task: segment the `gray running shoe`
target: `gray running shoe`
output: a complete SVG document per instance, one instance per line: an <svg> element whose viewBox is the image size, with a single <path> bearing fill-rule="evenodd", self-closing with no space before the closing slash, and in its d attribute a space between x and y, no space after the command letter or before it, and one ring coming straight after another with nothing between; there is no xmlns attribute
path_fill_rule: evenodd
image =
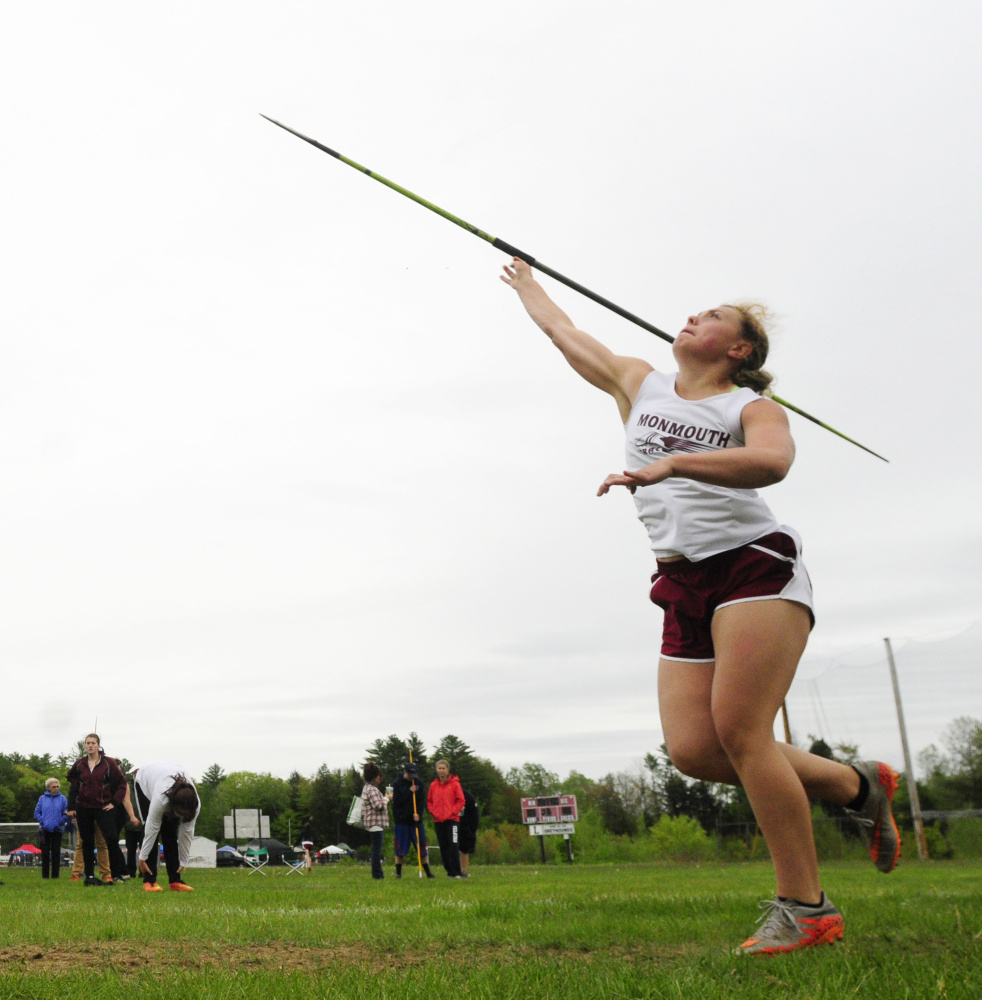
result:
<svg viewBox="0 0 982 1000"><path fill-rule="evenodd" d="M778 899L763 901L759 906L766 911L759 920L761 927L735 950L736 955L774 955L811 947L821 944L830 944L843 938L843 917L823 893L821 907L813 908Z"/></svg>
<svg viewBox="0 0 982 1000"><path fill-rule="evenodd" d="M886 764L874 761L863 761L852 765L867 778L869 785L869 796L860 810L845 810L858 823L872 859L879 870L885 873L893 871L899 861L901 846L900 834L892 814L892 801L898 786L899 776Z"/></svg>

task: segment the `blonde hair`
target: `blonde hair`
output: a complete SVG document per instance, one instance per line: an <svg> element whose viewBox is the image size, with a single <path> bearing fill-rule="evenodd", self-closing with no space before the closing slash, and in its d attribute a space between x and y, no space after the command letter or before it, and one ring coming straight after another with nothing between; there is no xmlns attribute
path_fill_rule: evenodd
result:
<svg viewBox="0 0 982 1000"><path fill-rule="evenodd" d="M730 377L737 386L750 388L761 395L771 396L770 386L774 379L773 375L763 369L769 350L769 339L766 326L772 319L772 315L766 307L759 303L751 302L730 304L739 313L741 320L740 335L753 349L738 365Z"/></svg>

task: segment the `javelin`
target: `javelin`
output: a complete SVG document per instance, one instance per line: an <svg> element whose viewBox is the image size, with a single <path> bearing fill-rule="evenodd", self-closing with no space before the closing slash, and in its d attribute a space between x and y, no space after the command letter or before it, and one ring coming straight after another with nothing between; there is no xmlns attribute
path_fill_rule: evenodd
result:
<svg viewBox="0 0 982 1000"><path fill-rule="evenodd" d="M421 880L423 877L422 859L420 843L419 820L415 820L414 824L416 839L418 867L418 876ZM415 790L412 790L412 795L414 815L419 816L417 807ZM412 752L410 748L409 753L409 759L411 765L413 763ZM411 787L415 789L416 785L415 779L413 778Z"/></svg>
<svg viewBox="0 0 982 1000"><path fill-rule="evenodd" d="M556 280L669 343L674 343L674 337L596 293L538 261L533 256L518 249L500 238L494 237L473 225L315 140L265 115L260 115L270 122L390 188L487 242L510 256L517 257ZM888 462L883 456L780 397L772 395L776 402L880 459Z"/></svg>

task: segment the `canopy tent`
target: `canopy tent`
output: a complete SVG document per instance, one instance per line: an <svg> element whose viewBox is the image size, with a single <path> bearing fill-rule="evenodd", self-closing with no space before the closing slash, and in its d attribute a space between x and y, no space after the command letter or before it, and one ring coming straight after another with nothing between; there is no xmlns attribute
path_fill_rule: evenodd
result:
<svg viewBox="0 0 982 1000"><path fill-rule="evenodd" d="M34 855L38 855L42 853L41 850L33 845L25 844L9 852L12 854L25 853Z"/></svg>
<svg viewBox="0 0 982 1000"><path fill-rule="evenodd" d="M213 868L217 866L216 854L217 842L205 837L196 836L192 838L188 867L199 868Z"/></svg>
<svg viewBox="0 0 982 1000"><path fill-rule="evenodd" d="M354 852L349 848L344 845L329 845L317 852L320 855L328 855L333 860L341 856L352 856Z"/></svg>

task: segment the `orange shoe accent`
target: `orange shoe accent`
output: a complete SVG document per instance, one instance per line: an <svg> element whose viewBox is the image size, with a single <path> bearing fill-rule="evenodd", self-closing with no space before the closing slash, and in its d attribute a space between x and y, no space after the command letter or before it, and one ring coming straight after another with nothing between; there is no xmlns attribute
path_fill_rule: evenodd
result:
<svg viewBox="0 0 982 1000"><path fill-rule="evenodd" d="M176 882L174 883L170 883L169 888L174 891L194 891L193 887L190 886L185 883L181 882Z"/></svg>
<svg viewBox="0 0 982 1000"><path fill-rule="evenodd" d="M145 882L143 888L143 892L162 892L163 888L155 883Z"/></svg>
<svg viewBox="0 0 982 1000"><path fill-rule="evenodd" d="M843 917L823 893L821 908L816 909L786 900L765 901L760 907L766 911L760 929L736 949L736 954L769 956L836 942L843 938Z"/></svg>
<svg viewBox="0 0 982 1000"><path fill-rule="evenodd" d="M739 947L746 952L761 955L774 955L816 946L822 944L831 944L843 939L843 921L841 916L812 919L799 917L798 924L802 935L794 942L765 945L761 947L753 948L761 939L750 938Z"/></svg>
<svg viewBox="0 0 982 1000"><path fill-rule="evenodd" d="M887 816L892 829L892 843L896 845L891 858L881 858L880 854L883 831L882 817L875 825L871 839L869 853L872 860L886 872L892 871L898 863L901 851L901 837L895 821L891 811ZM891 806L895 794L899 786L899 776L889 765L879 762L877 772L877 779L885 794Z"/></svg>
<svg viewBox="0 0 982 1000"><path fill-rule="evenodd" d="M81 876L74 874L70 876L70 881L76 881L81 880Z"/></svg>

